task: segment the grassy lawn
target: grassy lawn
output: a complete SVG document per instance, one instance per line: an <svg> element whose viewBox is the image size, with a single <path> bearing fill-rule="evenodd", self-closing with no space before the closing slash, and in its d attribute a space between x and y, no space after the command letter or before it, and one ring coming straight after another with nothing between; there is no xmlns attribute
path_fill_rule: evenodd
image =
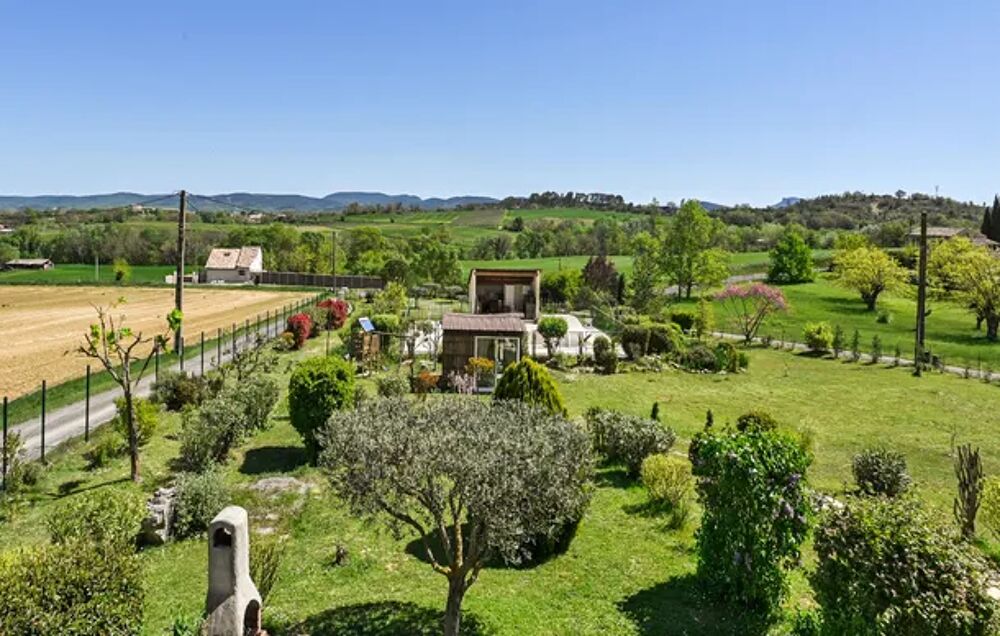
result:
<svg viewBox="0 0 1000 636"><path fill-rule="evenodd" d="M661 403L661 418L679 433L678 453L683 451L711 408L719 425L754 407L769 410L787 424L812 430L817 458L809 478L820 489L839 492L850 479L850 455L868 444L885 443L906 453L918 490L943 514L948 514L954 485L949 450L952 438L982 446L986 473L1000 469L1000 453L993 443L1000 434L1000 414L995 409L998 387L931 373L918 381L904 370L845 363L771 350L753 349L748 374L702 375L675 371L621 374L609 377L574 373L556 374L573 417L593 405L647 415L654 400ZM664 528L664 520L644 513L645 492L615 469L603 468L598 473L592 504L568 552L531 569L488 568L466 597L466 616L498 634L739 634L741 621L718 604L702 598L693 578L695 520L680 532ZM267 616L305 625L314 634L358 633L361 625L382 625L391 634L433 633L445 598L446 582L413 554L410 536L398 540L382 529L354 518L328 489L322 473L305 465L300 439L287 421L287 408L283 399L272 417L274 423L237 452L224 471L236 501L250 510L255 528L266 524L289 536L280 579L264 610ZM16 546L45 540L45 513L78 493L94 489L129 488L126 459L95 473L85 471L79 445L60 451L37 487L0 522L0 545ZM204 601L207 555L204 540L189 540L143 551L147 580L146 633L160 635L176 617L198 614ZM143 490L149 492L169 479L169 463L178 451L179 416L166 415L160 432L143 453ZM287 473L311 485L309 494L268 497L247 488L262 477ZM323 351L323 338L309 342L308 351L283 355L274 376L284 385L292 362ZM801 571L794 575L791 606L808 602L809 590ZM331 564L338 544L349 553L346 565Z"/></svg>
<svg viewBox="0 0 1000 636"><path fill-rule="evenodd" d="M114 269L111 263L100 264L99 277L95 275L95 268L93 264L66 264L58 263L52 270L16 270L0 272L0 283L13 284L59 284L68 285L117 284L114 277ZM164 285L165 276L174 272L175 268L169 265L138 265L131 267L131 278L127 284L138 285ZM197 271L197 268L188 268L189 273Z"/></svg>
<svg viewBox="0 0 1000 636"><path fill-rule="evenodd" d="M854 329L859 330L862 352L870 351L872 338L876 333L881 338L884 354L891 355L898 342L904 358L913 359L916 302L910 294L884 294L879 300L879 308L889 312L892 320L887 324L877 322L878 312L869 312L856 293L837 286L825 275L821 275L814 283L782 286L790 305L788 313L771 318L761 331L761 335L770 334L776 339L802 341L802 331L805 323L823 321L843 327L849 342ZM1000 343L989 343L985 337L985 329L977 332L973 314L960 305L951 301L931 299L928 305L931 312L927 319L927 344L934 354L941 356L946 364L976 368L981 364L985 368L1000 370ZM716 307L717 328L732 330L723 307Z"/></svg>

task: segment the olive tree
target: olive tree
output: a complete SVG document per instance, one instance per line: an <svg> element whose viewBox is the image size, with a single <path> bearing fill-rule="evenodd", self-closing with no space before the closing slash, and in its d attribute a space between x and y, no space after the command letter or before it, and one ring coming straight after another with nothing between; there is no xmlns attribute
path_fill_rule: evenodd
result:
<svg viewBox="0 0 1000 636"><path fill-rule="evenodd" d="M460 634L462 599L490 558L496 556L515 563L532 556L538 545L561 534L564 529L580 519L589 501L588 482L592 471L588 439L580 429L563 418L524 403L507 401L489 403L458 396L415 405L399 398L367 402L354 411L336 414L322 431L320 464L328 470L334 488L356 513L383 519L399 535L405 530L417 534L430 564L449 581L443 632L448 636Z"/></svg>

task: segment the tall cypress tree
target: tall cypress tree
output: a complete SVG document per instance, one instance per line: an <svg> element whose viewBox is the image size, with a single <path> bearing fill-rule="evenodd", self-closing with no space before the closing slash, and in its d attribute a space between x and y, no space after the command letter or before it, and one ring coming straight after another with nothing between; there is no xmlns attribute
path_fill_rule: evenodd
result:
<svg viewBox="0 0 1000 636"><path fill-rule="evenodd" d="M993 204L990 213L990 233L986 236L995 241L1000 241L1000 197L995 195Z"/></svg>
<svg viewBox="0 0 1000 636"><path fill-rule="evenodd" d="M986 207L984 210L984 214L980 230L981 233L988 238L992 238L993 234L992 223L992 211L991 207Z"/></svg>

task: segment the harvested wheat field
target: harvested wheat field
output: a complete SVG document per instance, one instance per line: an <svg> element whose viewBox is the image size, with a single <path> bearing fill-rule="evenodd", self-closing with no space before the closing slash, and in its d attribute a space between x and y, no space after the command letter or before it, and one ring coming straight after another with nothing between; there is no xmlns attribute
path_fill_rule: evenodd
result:
<svg viewBox="0 0 1000 636"><path fill-rule="evenodd" d="M13 398L37 390L43 378L51 385L83 375L88 360L76 351L89 325L96 322L95 306L109 307L124 298L125 302L113 310L114 317L125 315L125 324L146 337L166 332L166 316L173 307L174 291L168 288L141 288L29 286L0 286L0 394ZM203 289L188 287L184 297L184 326L187 343L195 343L200 331L205 331L207 338L219 328L224 328L296 300L304 299L310 294L298 292L261 291L257 289Z"/></svg>

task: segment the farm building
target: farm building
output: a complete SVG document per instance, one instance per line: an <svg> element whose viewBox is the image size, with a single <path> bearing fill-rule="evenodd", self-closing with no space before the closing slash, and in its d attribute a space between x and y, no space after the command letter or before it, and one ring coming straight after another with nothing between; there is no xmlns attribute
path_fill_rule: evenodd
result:
<svg viewBox="0 0 1000 636"><path fill-rule="evenodd" d="M257 246L236 248L216 248L211 251L205 265L202 276L203 282L210 283L249 283L254 282L255 276L263 271L263 255L262 248Z"/></svg>
<svg viewBox="0 0 1000 636"><path fill-rule="evenodd" d="M16 259L8 261L4 264L5 269L40 269L45 270L52 269L54 266L52 259L38 258L36 259Z"/></svg>
<svg viewBox="0 0 1000 636"><path fill-rule="evenodd" d="M471 269L469 276L469 301L473 314L518 314L527 320L536 321L540 313L540 290L541 270L507 269Z"/></svg>
<svg viewBox="0 0 1000 636"><path fill-rule="evenodd" d="M524 335L524 321L520 314L459 314L452 313L443 315L442 322L443 339L442 344L442 361L444 375L454 372L463 372L468 361L473 357L484 358L493 362L495 377L481 378L481 386L493 386L495 380L507 366L520 360L522 353L522 342Z"/></svg>
<svg viewBox="0 0 1000 636"><path fill-rule="evenodd" d="M932 244L944 241L957 237L964 237L969 239L974 245L986 247L992 250L996 250L1000 249L1000 244L987 237L978 231L960 228L946 227L936 227L932 226L927 228L927 234L928 244ZM920 231L918 227L908 234L909 242L914 245L918 245L920 240Z"/></svg>

